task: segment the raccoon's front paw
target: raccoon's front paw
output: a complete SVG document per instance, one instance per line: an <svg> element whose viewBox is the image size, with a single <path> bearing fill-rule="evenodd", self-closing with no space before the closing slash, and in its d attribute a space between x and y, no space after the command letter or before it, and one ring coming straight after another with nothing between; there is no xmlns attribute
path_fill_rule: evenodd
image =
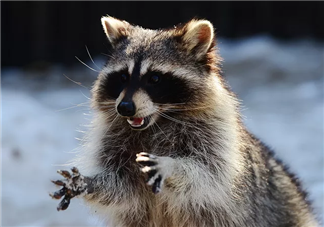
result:
<svg viewBox="0 0 324 227"><path fill-rule="evenodd" d="M55 184L62 187L61 189L49 195L54 199L61 199L62 196L63 198L57 208L58 211L67 209L70 203L70 201L73 197L83 195L87 193L87 184L85 180L85 177L81 175L76 167L71 168L72 173L71 175L69 171L61 170L56 171L66 179L62 180L51 181Z"/></svg>
<svg viewBox="0 0 324 227"><path fill-rule="evenodd" d="M155 194L160 192L163 185L165 179L171 175L173 171L174 161L172 158L168 157L159 157L152 154L144 153L146 152L142 152L138 154L137 155L136 162L143 166L142 168L141 166L141 171L147 174L148 176L147 184L151 186L152 186L152 190Z"/></svg>

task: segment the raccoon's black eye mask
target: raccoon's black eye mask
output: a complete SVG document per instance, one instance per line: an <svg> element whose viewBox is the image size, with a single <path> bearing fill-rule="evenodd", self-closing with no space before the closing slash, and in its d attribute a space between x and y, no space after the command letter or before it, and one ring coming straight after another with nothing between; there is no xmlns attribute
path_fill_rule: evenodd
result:
<svg viewBox="0 0 324 227"><path fill-rule="evenodd" d="M134 93L139 89L141 89L147 92L153 102L162 104L171 103L183 103L188 101L192 93L188 85L187 81L171 74L171 73L164 74L160 72L154 71L149 72L142 76L135 75L131 75L125 70L117 72L114 72L106 76L105 80L102 83L102 90L108 98L113 99L117 99L122 91L126 90L125 97L131 99Z"/></svg>
<svg viewBox="0 0 324 227"><path fill-rule="evenodd" d="M157 72L150 72L142 77L144 80L149 81L149 84L144 88L154 103L166 104L168 103L172 104L173 103L183 103L188 101L191 94L188 84L188 82L170 73L164 74Z"/></svg>

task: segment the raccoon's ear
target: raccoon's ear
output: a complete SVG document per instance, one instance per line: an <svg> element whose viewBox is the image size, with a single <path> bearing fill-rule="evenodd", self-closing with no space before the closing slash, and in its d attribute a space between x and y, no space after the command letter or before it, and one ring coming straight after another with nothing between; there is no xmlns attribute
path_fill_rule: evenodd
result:
<svg viewBox="0 0 324 227"><path fill-rule="evenodd" d="M119 38L125 37L129 35L130 28L131 26L128 22L119 20L115 18L108 16L104 17L102 17L101 20L103 28L110 42L113 46L121 39Z"/></svg>
<svg viewBox="0 0 324 227"><path fill-rule="evenodd" d="M205 55L213 44L214 38L214 30L213 26L209 21L205 20L193 20L185 24L185 25L181 30L181 39L183 47L190 53L194 53L198 59Z"/></svg>

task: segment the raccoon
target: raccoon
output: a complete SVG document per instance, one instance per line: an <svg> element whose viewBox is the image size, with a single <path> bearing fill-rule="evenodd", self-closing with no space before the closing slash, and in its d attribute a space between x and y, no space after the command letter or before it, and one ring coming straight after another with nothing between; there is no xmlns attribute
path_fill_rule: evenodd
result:
<svg viewBox="0 0 324 227"><path fill-rule="evenodd" d="M85 139L83 151L78 154L71 174L68 170L58 171L65 179L52 182L63 187L51 196L56 199L62 199L57 209L62 211L68 207L71 199L76 196L84 199L110 226L123 227L250 227L306 227L319 226L299 181L282 162L275 158L272 151L244 127L240 114L240 103L221 76L221 58L217 51L213 26L209 21L194 19L185 24L170 29L156 30L145 29L106 15L101 21L110 46L107 62L94 84L92 91L92 107L94 111L92 126Z"/></svg>

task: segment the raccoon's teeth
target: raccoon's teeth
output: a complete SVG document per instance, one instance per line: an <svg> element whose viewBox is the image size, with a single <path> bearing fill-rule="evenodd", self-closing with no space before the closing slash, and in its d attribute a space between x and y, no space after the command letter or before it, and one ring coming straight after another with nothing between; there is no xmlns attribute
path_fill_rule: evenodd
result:
<svg viewBox="0 0 324 227"><path fill-rule="evenodd" d="M127 121L132 127L141 127L144 123L144 118L128 118Z"/></svg>

